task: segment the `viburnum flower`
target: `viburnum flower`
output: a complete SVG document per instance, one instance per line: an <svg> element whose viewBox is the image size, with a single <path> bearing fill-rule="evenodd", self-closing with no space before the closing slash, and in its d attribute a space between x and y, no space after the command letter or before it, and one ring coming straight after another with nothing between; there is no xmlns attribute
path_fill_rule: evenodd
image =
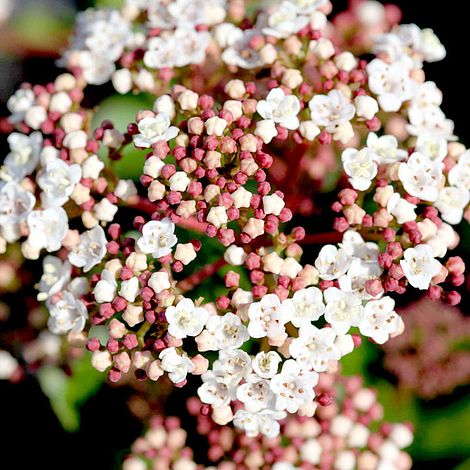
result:
<svg viewBox="0 0 470 470"><path fill-rule="evenodd" d="M361 300L358 297L351 293L344 292L335 287L330 287L324 292L324 296L326 304L325 313L325 318L332 326L338 334L346 334L352 326L359 326L364 314Z"/></svg>
<svg viewBox="0 0 470 470"><path fill-rule="evenodd" d="M106 252L106 248L107 240L104 231L101 226L97 225L92 229L81 234L79 244L75 246L69 254L68 258L71 264L78 267L82 267L84 272L88 272L96 265L101 262Z"/></svg>
<svg viewBox="0 0 470 470"><path fill-rule="evenodd" d="M55 334L63 334L68 332L77 333L81 332L84 328L87 316L87 311L85 306L81 301L77 299L69 292L65 291L63 294L63 298L58 300L55 302L49 300L49 308L50 316L48 322L48 326L51 332Z"/></svg>
<svg viewBox="0 0 470 470"><path fill-rule="evenodd" d="M159 407L174 386L198 381L195 415L208 429L239 437L230 456L231 467L277 467L391 468L406 469L411 466L400 441L410 441L407 429L373 431L367 427L377 412L374 393L332 373L364 337L380 345L403 332L403 322L395 310L395 299L414 288L427 291L427 296L455 305L461 300L457 288L464 283L464 261L447 253L460 243L455 225L470 219L470 154L453 134L454 126L441 109L443 94L424 74L422 63L441 59L446 52L433 32L413 25L399 26L389 8L373 2L359 2L335 20L326 19L332 7L328 0L288 0L247 5L237 0L186 0L127 1L120 10L89 10L78 17L74 35L60 63L69 70L47 86L24 84L8 101L9 116L0 127L8 132L10 150L0 171L0 252L43 263L37 278L39 294L30 305L46 300L50 332L66 336L61 344L51 342L55 360L66 367L66 348L74 357L85 343L93 366L111 380L157 391ZM88 108L90 86L108 83L119 93L153 97L121 131L108 118L96 125L96 110ZM131 154L142 164L135 181L122 178L113 164ZM347 383L345 404L329 413L322 406L338 399L332 382ZM333 194L334 232L318 232L328 221L328 198ZM42 340L38 331L27 354L34 364ZM159 467L174 462L162 443ZM211 450L210 460L217 466L226 449ZM154 456L151 445L140 452L150 461ZM193 456L173 454L186 464ZM255 456L245 463L247 448ZM220 441L214 431L210 442Z"/></svg>
<svg viewBox="0 0 470 470"><path fill-rule="evenodd" d="M378 101L381 107L385 111L398 111L403 103L413 97L414 82L410 79L409 74L410 70L409 66L405 61L388 64L379 59L375 59L367 65L367 71L369 75L369 86L372 92L378 95Z"/></svg>
<svg viewBox="0 0 470 470"><path fill-rule="evenodd" d="M322 372L327 370L330 361L336 361L340 359L341 353L335 345L336 333L332 328L323 328L319 329L309 323L300 327L299 332L299 337L294 339L289 347L289 351L292 356L303 369L308 370L313 370L317 372Z"/></svg>
<svg viewBox="0 0 470 470"><path fill-rule="evenodd" d="M171 306L166 309L165 314L167 320L169 324L168 331L170 334L176 338L182 339L188 336L197 336L202 330L209 316L209 314L206 309L200 307L196 307L191 299L183 298L175 306Z"/></svg>
<svg viewBox="0 0 470 470"><path fill-rule="evenodd" d="M415 152L409 158L407 162L401 163L398 171L398 175L405 189L410 195L418 197L424 200L433 202L437 199L439 192L439 188L442 182L443 175L442 172L442 163L433 161L426 155Z"/></svg>
<svg viewBox="0 0 470 470"><path fill-rule="evenodd" d="M432 247L424 243L413 248L408 248L404 253L404 259L400 261L400 264L406 277L412 286L421 289L428 289L431 279L439 273L442 267L442 265L435 259Z"/></svg>
<svg viewBox="0 0 470 470"><path fill-rule="evenodd" d="M29 246L36 250L40 250L44 247L49 253L58 250L61 246L62 241L66 235L68 230L68 220L67 215L64 209L60 207L50 207L41 211L37 210L32 212L28 215L27 222L29 233L28 242Z"/></svg>
<svg viewBox="0 0 470 470"><path fill-rule="evenodd" d="M325 306L323 302L323 296L321 290L315 287L309 287L295 292L292 298L292 302L294 307L290 320L293 325L297 327L301 327L319 319L323 314L325 310Z"/></svg>
<svg viewBox="0 0 470 470"><path fill-rule="evenodd" d="M155 259L170 254L173 246L177 243L177 239L174 233L175 225L168 219L166 218L160 221L151 221L144 225L142 229L142 235L137 242L139 248L142 252L151 254Z"/></svg>
<svg viewBox="0 0 470 470"><path fill-rule="evenodd" d="M270 119L288 129L297 129L299 125L299 120L297 116L300 110L300 103L298 99L295 95L286 95L284 91L280 88L275 88L270 91L265 100L262 100L257 103L256 110L264 119Z"/></svg>
<svg viewBox="0 0 470 470"><path fill-rule="evenodd" d="M248 325L248 332L252 337L259 338L266 336L273 339L285 336L285 329L284 325L289 321L292 315L293 308L292 301L288 300L281 302L278 296L274 294L269 294L264 296L260 302L255 302L251 304L248 310L248 316L250 321Z"/></svg>
<svg viewBox="0 0 470 470"><path fill-rule="evenodd" d="M346 149L342 154L342 160L345 172L349 176L349 180L354 189L361 190L365 190L369 188L373 179L377 174L376 154L368 148L365 148L359 151L355 149Z"/></svg>
<svg viewBox="0 0 470 470"><path fill-rule="evenodd" d="M310 403L313 399L315 394L313 388L316 384L318 379L318 373L311 371L301 370L299 364L294 360L288 360L283 364L281 372L274 376L271 381L271 389L275 396L275 408L280 411L285 410L291 413L295 412L300 408Z"/></svg>

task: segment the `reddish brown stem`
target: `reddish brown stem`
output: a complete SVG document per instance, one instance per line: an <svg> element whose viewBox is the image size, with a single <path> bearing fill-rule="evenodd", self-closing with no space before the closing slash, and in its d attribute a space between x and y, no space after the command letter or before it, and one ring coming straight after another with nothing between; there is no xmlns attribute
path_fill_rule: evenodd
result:
<svg viewBox="0 0 470 470"><path fill-rule="evenodd" d="M199 270L193 274L184 279L178 283L178 288L184 293L189 291L202 282L216 273L219 269L227 264L224 258L220 258L214 262L207 265L203 267Z"/></svg>
<svg viewBox="0 0 470 470"><path fill-rule="evenodd" d="M303 240L299 241L299 244L303 246L308 245L320 244L325 243L337 243L341 241L343 237L342 233L334 231L330 232L321 233L313 234L307 234Z"/></svg>

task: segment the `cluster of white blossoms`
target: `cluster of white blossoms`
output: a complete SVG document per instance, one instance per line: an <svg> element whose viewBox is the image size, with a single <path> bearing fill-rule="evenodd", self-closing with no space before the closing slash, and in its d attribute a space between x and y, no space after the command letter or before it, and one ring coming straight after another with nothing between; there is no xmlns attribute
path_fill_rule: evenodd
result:
<svg viewBox="0 0 470 470"><path fill-rule="evenodd" d="M199 351L218 350L219 356L210 370L202 375L203 384L198 391L201 401L212 406L214 418L220 425L232 421L250 436L261 434L271 437L277 434L279 426L276 422L284 417L286 412L312 416L316 407L313 389L317 383L319 373L329 370L344 356L355 348L350 329L356 326L362 334L380 344L403 332L403 321L394 309L395 301L381 292L373 297L365 290L366 281L380 277L382 270L378 262L379 248L374 242L365 242L357 232L347 231L339 247L334 245L324 245L315 263L319 279L337 283L338 287L332 286L322 290L313 285L295 292L292 297L282 300L275 294L268 294L258 301L253 301L251 293L240 289L232 296L232 307L235 311L221 315L198 315L194 309L187 309L183 317L189 330L204 328L196 338ZM242 347L250 338L265 339L263 351L251 356ZM425 254L413 264L414 276L423 276L418 269L433 271L434 267L426 265L436 261L424 259ZM233 414L230 404L236 399L244 405ZM410 257L406 253L404 263L410 263ZM320 326L323 317L329 326ZM173 321L170 317L170 330Z"/></svg>
<svg viewBox="0 0 470 470"><path fill-rule="evenodd" d="M470 152L454 141L453 124L440 110L442 95L434 83L424 81L423 62L439 60L446 52L432 32L408 25L374 37L376 57L369 63L336 46L333 24L325 18L332 5L326 0L285 0L262 8L253 16L236 1L210 0L129 0L120 11L87 11L78 18L76 35L63 59L74 74L63 74L46 87L22 87L9 101L10 150L0 171L0 250L5 251L7 243L19 242L26 259L44 258L38 298L48 304L50 332L81 338L92 353L92 365L116 382L129 373L155 381L165 373L176 386L184 386L189 375L201 375L200 400L212 408L213 420L223 425L231 421L249 435L276 436L287 412L313 416L317 403L314 390L323 373L335 369L338 361L358 344L358 333L381 345L404 330L391 294L403 294L410 285L456 305L460 294L446 291L438 284L462 285L464 268L461 258L438 261L459 243L453 226L469 216L470 182ZM295 213L303 214L298 199L303 197L308 164L321 166L322 153L331 155L327 167L339 188L334 227L343 234L341 243L323 245L312 264L302 258L302 244L317 236L314 222L305 228L285 228ZM119 93L146 91L156 95L152 110L141 110L123 134L107 121L91 130L92 112L79 107L88 84L99 85L111 80ZM131 180L121 180L101 154L118 161L129 144L146 157L141 176L142 198ZM192 291L228 263L223 286L211 299L197 298ZM211 249L207 239L216 238L225 249L223 258L206 266L196 266L197 252ZM91 325L103 325L109 334L106 342L91 336ZM237 79L232 74L239 69L257 69L261 74L241 71ZM372 28L375 14L362 12ZM184 242L194 229L199 238ZM316 206L307 193L307 206Z"/></svg>

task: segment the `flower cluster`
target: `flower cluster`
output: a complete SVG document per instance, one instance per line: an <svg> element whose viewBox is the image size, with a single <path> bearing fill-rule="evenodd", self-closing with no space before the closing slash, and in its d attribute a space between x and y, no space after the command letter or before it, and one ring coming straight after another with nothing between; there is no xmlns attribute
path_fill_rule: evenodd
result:
<svg viewBox="0 0 470 470"><path fill-rule="evenodd" d="M253 433L243 434L229 426L216 425L206 414L197 398L190 398L187 403L190 413L197 418L197 433L207 438L202 458L206 457L213 468L224 470L256 468L272 468L276 470L311 469L317 468L332 469L345 469L393 468L406 470L412 467L410 457L402 450L411 444L413 435L409 425L384 423L376 430L376 423L382 419L383 412L374 390L363 387L361 379L355 376L341 379L337 374L329 373L322 376L316 389L323 402L315 418L291 415L281 422L281 437L256 437ZM150 422L150 426L144 435L136 440L132 446L132 454L126 457L123 463L123 470L144 470L148 468L186 468L191 469L208 468L198 464L191 449L185 446L187 434L193 431L187 427L182 428L178 419L155 416ZM262 426L272 428L268 417L260 416L259 420ZM337 394L343 397L332 402L332 397ZM251 420L250 432L255 423ZM249 416L243 418L248 421Z"/></svg>
<svg viewBox="0 0 470 470"><path fill-rule="evenodd" d="M404 334L386 344L384 348L385 353L384 362L385 367L397 377L400 387L405 389L412 390L418 395L426 399L434 398L441 395L450 393L458 386L468 382L470 375L470 354L467 344L470 333L470 320L454 307L447 306L427 299L422 299L410 305L403 314L405 326Z"/></svg>
<svg viewBox="0 0 470 470"><path fill-rule="evenodd" d="M432 32L413 25L398 26L372 2L366 2L349 18L353 27L357 20L384 34L366 36L358 43L377 57L368 62L351 53L341 25L335 29L326 17L332 6L327 0L288 0L251 12L241 0L127 2L121 11L87 11L78 18L76 34L62 60L71 71L45 87L24 85L7 102L11 115L2 126L8 130L10 150L0 171L0 248L19 241L25 258L42 260L38 299L47 302L50 332L87 345L94 367L116 382L133 373L139 380L155 381L164 375L179 388L193 375L202 376L198 394L219 426L232 422L249 436L277 437L282 419L309 420L324 399L317 392L328 369L360 344L363 336L380 345L403 332L404 323L395 310L395 296L415 288L455 306L461 299L455 288L465 282L462 258L446 256L460 241L453 226L470 217L470 153L453 137L453 124L440 109L442 97L434 82L424 81L423 63L442 59L446 51ZM150 91L155 99L152 109L141 110L122 133L109 121L93 125L93 112L82 105L87 85L102 85L111 79L118 93ZM293 216L314 213L317 197L329 172L338 199L332 204L337 234L324 237L310 225L291 227ZM112 165L128 147L145 157L139 184L118 177ZM223 282L201 298L197 287L223 268ZM323 244L316 256L306 260L302 246L314 242ZM345 450L339 468L354 468L357 454ZM216 245L221 257L205 265L203 260ZM401 456L397 446L387 441L386 455Z"/></svg>

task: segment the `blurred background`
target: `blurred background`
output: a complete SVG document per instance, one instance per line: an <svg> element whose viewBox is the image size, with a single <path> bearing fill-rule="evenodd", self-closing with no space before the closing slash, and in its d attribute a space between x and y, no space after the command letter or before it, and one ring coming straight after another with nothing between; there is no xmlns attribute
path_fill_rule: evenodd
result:
<svg viewBox="0 0 470 470"><path fill-rule="evenodd" d="M359 374L366 377L366 383L377 388L387 421L412 421L415 425L415 441L410 451L417 469L470 469L470 309L468 287L459 310L418 298L403 299L401 310L407 327L404 335L390 342L381 350L369 343L345 359L344 374ZM52 469L115 468L120 457L140 433L142 424L130 413L126 404L131 392L124 387L112 389L101 381L103 377L82 364L75 374L76 379L63 387L51 376L27 377L16 385L0 380L0 414L5 432L1 440L2 457L0 468L24 469L31 465ZM117 6L120 0L85 1L61 0L0 0L0 115L6 115L5 101L22 80L40 84L53 80L57 73L55 62L66 43L76 12L91 6ZM447 48L447 58L441 62L426 65L425 71L429 80L435 81L444 94L443 110L456 122L455 131L465 145L470 145L470 90L467 77L468 55L466 34L468 23L464 2L453 0L439 3L439 8L425 0L395 1L403 10L403 23L416 22L419 26L432 28ZM127 122L142 105L142 98L126 97L107 101L106 110L116 122ZM470 229L465 221L459 228L463 242L459 254L470 264ZM6 293L0 287L0 296L7 297L11 317L28 307ZM126 176L135 175L138 169L131 166L122 169ZM346 6L346 2L334 0L335 9L339 11ZM1 140L0 162L5 154L4 139ZM21 338L9 339L20 342Z"/></svg>

